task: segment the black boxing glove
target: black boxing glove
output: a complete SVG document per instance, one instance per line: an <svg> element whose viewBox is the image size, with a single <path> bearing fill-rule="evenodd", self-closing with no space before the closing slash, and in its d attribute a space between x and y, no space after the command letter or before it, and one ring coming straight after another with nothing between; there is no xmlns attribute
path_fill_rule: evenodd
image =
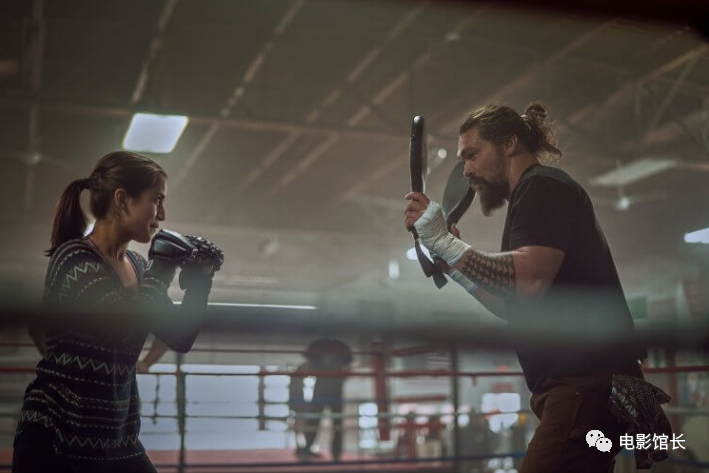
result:
<svg viewBox="0 0 709 473"><path fill-rule="evenodd" d="M187 235L186 237L194 247L192 253L182 263L182 271L180 275L180 287L185 290L189 288L200 288L204 290L208 293L211 288L211 284L214 273L220 269L224 261L223 252L211 242L204 238Z"/></svg>
<svg viewBox="0 0 709 473"><path fill-rule="evenodd" d="M181 266L180 285L182 289L202 287L208 293L211 288L211 280L214 273L219 270L224 260L223 252L207 239L188 235L182 235L174 231L162 229L153 239L148 255L151 262L149 269L153 269L159 275L159 279L169 285L174 278L176 266ZM203 270L207 266L207 271Z"/></svg>
<svg viewBox="0 0 709 473"><path fill-rule="evenodd" d="M223 253L218 247L205 238L188 235L186 237L194 248L191 253L182 263L183 269L186 269L192 266L196 266L201 268L208 267L212 267L207 271L202 271L211 276L220 269L224 261L224 257Z"/></svg>
<svg viewBox="0 0 709 473"><path fill-rule="evenodd" d="M161 229L155 236L152 241L148 255L150 260L157 259L173 262L177 265L181 264L185 260L193 254L195 247L188 238L176 232L169 230Z"/></svg>
<svg viewBox="0 0 709 473"><path fill-rule="evenodd" d="M192 254L195 249L190 240L178 233L170 230L161 229L152 240L148 255L150 262L149 266L146 272L146 277L153 277L158 280L167 288L171 283L174 278L176 271L176 267L184 261Z"/></svg>

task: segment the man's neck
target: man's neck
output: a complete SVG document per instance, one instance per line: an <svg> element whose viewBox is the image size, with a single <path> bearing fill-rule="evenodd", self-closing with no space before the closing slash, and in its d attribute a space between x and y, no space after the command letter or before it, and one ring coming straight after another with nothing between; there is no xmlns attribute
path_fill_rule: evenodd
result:
<svg viewBox="0 0 709 473"><path fill-rule="evenodd" d="M513 156L510 160L510 166L508 175L509 189L509 195L511 195L523 173L531 166L535 164L540 164L538 158L531 153L526 151Z"/></svg>
<svg viewBox="0 0 709 473"><path fill-rule="evenodd" d="M130 239L124 236L122 232L114 221L100 220L96 222L93 230L89 236L91 240L101 252L104 258L114 261L122 261L125 256Z"/></svg>

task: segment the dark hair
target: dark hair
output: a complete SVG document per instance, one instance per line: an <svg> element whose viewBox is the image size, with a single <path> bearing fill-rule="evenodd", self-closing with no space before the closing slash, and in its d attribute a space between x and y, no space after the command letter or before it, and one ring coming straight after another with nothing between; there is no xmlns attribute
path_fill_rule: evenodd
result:
<svg viewBox="0 0 709 473"><path fill-rule="evenodd" d="M80 197L82 190L89 189L91 193L90 198L90 211L97 220L107 217L116 188L124 188L130 197L137 198L141 193L154 185L160 177L167 178L166 173L160 165L149 158L137 153L125 151L116 151L106 155L96 164L89 178L77 179L70 183L62 193L57 201L51 239L51 248L45 252L50 257L61 244L72 239L82 237L87 225L87 220L80 204Z"/></svg>
<svg viewBox="0 0 709 473"><path fill-rule="evenodd" d="M476 126L481 137L496 144L500 144L515 135L524 146L537 157L543 157L552 156L561 157L562 153L558 148L551 128L544 124L548 114L546 107L540 103L531 103L526 109L524 114L520 115L510 107L498 105L489 105L478 109L472 112L461 126L459 131L461 135Z"/></svg>

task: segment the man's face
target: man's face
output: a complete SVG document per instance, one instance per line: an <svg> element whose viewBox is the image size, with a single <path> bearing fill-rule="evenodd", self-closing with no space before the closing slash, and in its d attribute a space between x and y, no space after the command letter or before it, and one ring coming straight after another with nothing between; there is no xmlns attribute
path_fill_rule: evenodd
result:
<svg viewBox="0 0 709 473"><path fill-rule="evenodd" d="M476 126L458 137L458 158L464 161L464 174L469 180L472 189L478 194L483 215L489 216L492 211L502 206L509 193L508 170L510 161L504 156L504 152L502 147L480 137Z"/></svg>

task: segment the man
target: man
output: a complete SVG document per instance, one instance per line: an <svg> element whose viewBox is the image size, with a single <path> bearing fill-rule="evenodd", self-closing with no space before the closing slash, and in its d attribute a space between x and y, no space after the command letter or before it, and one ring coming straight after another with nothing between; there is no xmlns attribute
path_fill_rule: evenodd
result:
<svg viewBox="0 0 709 473"><path fill-rule="evenodd" d="M610 251L587 194L569 175L558 169L540 164L540 157L547 155L561 156L549 127L544 124L547 109L539 104L531 104L522 116L507 106L488 106L472 112L459 130L458 158L464 161L464 172L479 197L483 213L487 216L508 201L507 215L500 253L481 252L462 241L456 227L449 234L440 206L419 192L406 195L405 225L408 230L415 228L422 243L447 263L446 272L494 314L510 322L512 326L575 330L580 337L588 336L594 329L601 328L630 334L634 327ZM588 343L575 343L562 353L545 351L532 340L518 349L518 356L529 388L532 392L531 408L541 421L528 448L520 472L587 471L612 471L624 427L608 408L613 374L642 378L638 360L645 357L644 350L632 348L611 353ZM589 430L601 430L613 443L613 449L607 453L588 446L585 436Z"/></svg>
<svg viewBox="0 0 709 473"><path fill-rule="evenodd" d="M488 421L483 413L472 410L469 415L469 421L468 425L460 429L460 436L461 438L459 455L463 457L475 457L491 455L495 453L500 442L499 435L494 432L490 429ZM480 473L490 471L488 466L490 458L483 460L468 460L461 462L460 467L462 472L469 473Z"/></svg>
<svg viewBox="0 0 709 473"><path fill-rule="evenodd" d="M349 346L340 340L328 338L322 338L311 343L304 354L307 361L299 366L291 378L290 397L289 401L296 417L296 454L300 459L318 458L318 454L313 453L311 449L315 441L324 408L329 406L332 418L332 431L331 454L334 461L339 461L342 453L343 439L342 415L343 411L343 387L345 380L345 372L349 370L353 358ZM309 371L317 371L328 372L328 374L316 377L311 402L305 402L303 394L303 374ZM304 435L305 443L302 447L299 439L301 431Z"/></svg>
<svg viewBox="0 0 709 473"><path fill-rule="evenodd" d="M306 416L309 412L311 403L305 400L304 391L304 378L311 369L307 361L300 364L293 373L290 378L289 389L289 404L294 420L293 430L295 434L296 452L296 456L305 460L316 455L310 450L310 446L304 448L305 441L305 437L308 426Z"/></svg>

